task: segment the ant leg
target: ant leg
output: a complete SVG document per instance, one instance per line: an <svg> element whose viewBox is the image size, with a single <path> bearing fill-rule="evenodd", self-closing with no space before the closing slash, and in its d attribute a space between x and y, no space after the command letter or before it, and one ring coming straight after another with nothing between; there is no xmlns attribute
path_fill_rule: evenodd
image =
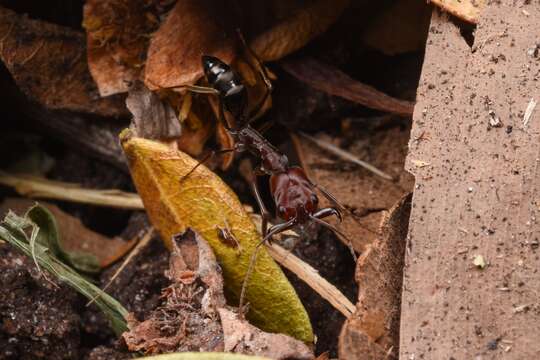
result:
<svg viewBox="0 0 540 360"><path fill-rule="evenodd" d="M270 213L267 209L263 201L258 188L256 175L254 176L250 179L249 183L250 182L251 189L257 202L259 206L262 218L262 236L266 236L267 232L268 222L271 217Z"/></svg>
<svg viewBox="0 0 540 360"><path fill-rule="evenodd" d="M338 209L332 208L323 208L311 216L321 219L332 215L334 215L337 217L340 222L342 222L342 217L341 213Z"/></svg>
<svg viewBox="0 0 540 360"><path fill-rule="evenodd" d="M267 230L268 223L272 216L270 212L268 211L260 194L258 187L257 180L257 176L262 176L266 174L259 169L255 170L250 168L247 176L246 177L251 187L251 189L259 207L261 213L262 219L262 235L266 237L268 228Z"/></svg>
<svg viewBox="0 0 540 360"><path fill-rule="evenodd" d="M357 261L357 257L351 240L342 232L332 225L321 219L320 217L328 216L333 214L332 210L337 211L336 209L330 208L322 209L315 214L309 217L314 221L319 224L331 230L338 235L345 239L348 247L355 262ZM318 217L314 216L317 215L323 213Z"/></svg>
<svg viewBox="0 0 540 360"><path fill-rule="evenodd" d="M313 186L317 189L331 202L335 205L342 211L348 211L348 209L343 206L333 195L321 186L317 184L313 183L312 182L312 186ZM341 215L340 217L340 223L341 221Z"/></svg>
<svg viewBox="0 0 540 360"><path fill-rule="evenodd" d="M203 157L189 172L180 179L180 183L181 183L188 177L201 165L213 158L214 156L224 154L230 152L232 152L236 150L235 148L228 148L230 149L213 150L208 154Z"/></svg>
<svg viewBox="0 0 540 360"><path fill-rule="evenodd" d="M266 235L256 246L254 252L251 257L249 265L243 282L240 295L239 306L239 313L242 318L244 314L243 312L245 293L247 288L247 284L252 272L254 268L256 258L259 250L264 243L272 238L272 236L280 232L282 232L291 228L296 224L296 219L292 219L288 221L288 222L272 226Z"/></svg>

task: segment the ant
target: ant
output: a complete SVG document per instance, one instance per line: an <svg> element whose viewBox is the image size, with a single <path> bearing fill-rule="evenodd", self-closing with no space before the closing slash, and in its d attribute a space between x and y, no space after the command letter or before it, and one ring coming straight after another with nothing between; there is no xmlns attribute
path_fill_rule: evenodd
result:
<svg viewBox="0 0 540 360"><path fill-rule="evenodd" d="M257 245L251 259L242 287L239 308L241 312L248 279L252 271L258 251L263 244L271 239L275 235L299 225L302 226L311 222L317 223L328 228L347 239L352 255L356 257L349 239L333 226L322 219L334 215L342 222L342 212L343 208L331 194L311 181L301 167L289 165L288 158L263 137L260 133L250 126L268 98L272 89L266 70L254 53L246 46L251 55L256 61L259 72L266 86L265 94L259 102L251 111L247 112L247 90L240 76L228 65L216 57L206 55L202 55L202 64L205 76L210 87L188 85L183 87L192 92L217 95L219 102L219 120L234 139L235 143L234 148L214 151L200 160L198 164L183 177L181 181L192 173L200 165L219 153L248 151L262 160L259 168L252 172L252 176L249 182L253 193L261 211L263 240ZM268 227L268 222L271 217L270 213L265 206L257 186L256 176L270 175L270 190L276 206L277 215L285 222ZM317 188L330 201L337 206L319 209L318 203ZM231 126L225 117L225 111L231 114L233 119L237 121L237 126ZM241 40L245 44L242 35Z"/></svg>

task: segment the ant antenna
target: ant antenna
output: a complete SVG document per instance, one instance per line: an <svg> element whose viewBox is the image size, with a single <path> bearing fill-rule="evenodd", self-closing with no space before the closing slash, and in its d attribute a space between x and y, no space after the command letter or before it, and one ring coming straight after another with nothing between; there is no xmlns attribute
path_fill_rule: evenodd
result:
<svg viewBox="0 0 540 360"><path fill-rule="evenodd" d="M352 241L342 232L332 225L326 222L325 221L313 216L310 216L310 220L311 219L315 222L331 230L346 240L346 243L350 251L354 261L356 262L357 261L357 257L355 253L355 251L352 245Z"/></svg>

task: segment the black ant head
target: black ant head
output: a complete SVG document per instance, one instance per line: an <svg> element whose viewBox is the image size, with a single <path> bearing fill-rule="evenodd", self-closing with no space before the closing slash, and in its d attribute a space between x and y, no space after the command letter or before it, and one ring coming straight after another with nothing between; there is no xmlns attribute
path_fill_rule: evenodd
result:
<svg viewBox="0 0 540 360"><path fill-rule="evenodd" d="M271 191L274 197L278 215L282 220L289 221L294 218L297 224L302 224L308 222L310 218L318 209L318 198L311 183L302 169L298 167L291 167L285 172L274 174L270 178Z"/></svg>

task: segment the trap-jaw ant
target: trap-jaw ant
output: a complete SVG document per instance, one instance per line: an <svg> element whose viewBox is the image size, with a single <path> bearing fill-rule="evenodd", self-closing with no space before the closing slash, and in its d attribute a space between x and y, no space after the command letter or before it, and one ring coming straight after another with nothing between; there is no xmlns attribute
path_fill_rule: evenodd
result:
<svg viewBox="0 0 540 360"><path fill-rule="evenodd" d="M266 85L266 91L262 99L251 111L247 111L247 90L241 78L233 69L218 58L206 55L202 57L202 64L206 78L210 87L196 86L184 86L188 90L193 92L217 95L219 102L219 120L234 139L235 144L234 148L214 151L200 161L184 178L190 175L198 166L217 154L234 151L239 152L248 151L261 160L261 164L254 172L249 182L257 202L261 210L263 239L257 246L252 256L240 296L240 309L242 310L247 281L252 271L258 251L264 242L269 241L274 235L297 226L301 226L315 222L330 229L347 240L353 256L355 255L349 240L346 236L333 226L322 219L334 215L341 221L343 208L332 195L310 180L302 168L289 165L288 157L280 152L257 131L250 126L270 94L272 87L265 70L254 54L250 54L257 62L259 72ZM278 215L284 222L267 228L271 216L263 202L257 186L256 176L270 175L270 189ZM319 200L316 190L318 190L329 200L337 207L319 208ZM235 126L231 126L225 117L226 110L236 122Z"/></svg>

